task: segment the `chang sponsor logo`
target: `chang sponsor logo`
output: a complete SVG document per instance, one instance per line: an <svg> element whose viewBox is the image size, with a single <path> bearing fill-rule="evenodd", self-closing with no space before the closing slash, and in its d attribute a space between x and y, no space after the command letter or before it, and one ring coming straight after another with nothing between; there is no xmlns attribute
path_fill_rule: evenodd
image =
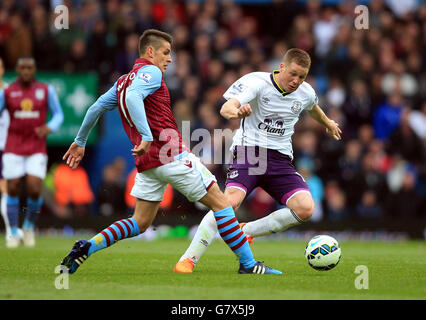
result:
<svg viewBox="0 0 426 320"><path fill-rule="evenodd" d="M265 131L271 134L275 134L283 136L285 134L284 121L281 119L277 119L265 118L264 121L258 124L258 129Z"/></svg>

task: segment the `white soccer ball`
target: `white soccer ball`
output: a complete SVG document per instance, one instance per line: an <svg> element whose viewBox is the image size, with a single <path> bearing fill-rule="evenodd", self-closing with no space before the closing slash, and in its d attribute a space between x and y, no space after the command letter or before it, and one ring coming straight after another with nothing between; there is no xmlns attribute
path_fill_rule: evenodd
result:
<svg viewBox="0 0 426 320"><path fill-rule="evenodd" d="M309 265L314 269L323 271L332 269L339 263L341 256L341 249L336 239L330 236L326 235L317 235L310 240L307 244L305 248L305 257Z"/></svg>

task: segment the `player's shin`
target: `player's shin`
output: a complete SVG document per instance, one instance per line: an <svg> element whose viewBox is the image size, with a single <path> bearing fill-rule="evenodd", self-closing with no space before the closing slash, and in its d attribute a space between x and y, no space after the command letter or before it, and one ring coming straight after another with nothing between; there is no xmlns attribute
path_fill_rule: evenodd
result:
<svg viewBox="0 0 426 320"><path fill-rule="evenodd" d="M235 216L234 210L230 206L224 209L213 213L216 221L219 233L222 238L227 244L234 253L236 254L240 261L240 264L247 268L252 268L256 264L256 260L254 258L245 234L243 231L242 231L238 221Z"/></svg>
<svg viewBox="0 0 426 320"><path fill-rule="evenodd" d="M283 208L273 212L267 216L263 218L250 222L246 223L244 226L244 231L248 236L255 237L268 235L270 234L284 231L291 227L301 224L303 221L297 216L295 212L288 208Z"/></svg>
<svg viewBox="0 0 426 320"><path fill-rule="evenodd" d="M218 230L215 218L212 210L205 215L197 229L196 233L190 245L179 261L182 261L188 258L192 260L195 265L215 238Z"/></svg>
<svg viewBox="0 0 426 320"><path fill-rule="evenodd" d="M12 197L8 195L7 196L6 203L7 211L6 209L12 237L13 236L17 236L18 234L19 209L19 197Z"/></svg>
<svg viewBox="0 0 426 320"><path fill-rule="evenodd" d="M118 241L136 236L140 234L139 226L134 218L120 220L114 223L105 229L89 240L91 244L88 254L89 256L95 252L106 248Z"/></svg>
<svg viewBox="0 0 426 320"><path fill-rule="evenodd" d="M41 210L42 202L43 204L43 199L41 198L37 198L39 199L35 200L31 198L27 198L27 207L25 219L23 225L23 229L25 230L34 229L35 222Z"/></svg>

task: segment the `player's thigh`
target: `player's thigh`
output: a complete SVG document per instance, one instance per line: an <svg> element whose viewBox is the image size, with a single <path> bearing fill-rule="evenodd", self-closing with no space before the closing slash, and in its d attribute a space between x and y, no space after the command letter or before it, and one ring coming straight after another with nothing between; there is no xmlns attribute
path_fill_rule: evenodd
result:
<svg viewBox="0 0 426 320"><path fill-rule="evenodd" d="M134 212L133 217L138 224L141 233L143 233L152 223L155 218L158 211L160 205L160 201L150 201L139 199L137 198Z"/></svg>
<svg viewBox="0 0 426 320"><path fill-rule="evenodd" d="M4 179L8 180L12 180L21 178L25 176L26 175L25 164L25 156L18 155L11 153L4 153L2 157L2 174Z"/></svg>
<svg viewBox="0 0 426 320"><path fill-rule="evenodd" d="M306 192L310 193L309 187L306 182L301 175L296 172L292 174L278 175L266 175L263 177L259 186L265 190L269 194L279 203L286 206L288 205L288 201L292 198L297 194L301 192Z"/></svg>
<svg viewBox="0 0 426 320"><path fill-rule="evenodd" d="M171 185L179 192L185 196L189 201L193 202L198 201L207 195L209 191L214 185L216 182L216 178L201 162L195 155L188 153L188 154L170 163L157 168L156 172L159 179ZM212 192L216 192L216 187Z"/></svg>
<svg viewBox="0 0 426 320"><path fill-rule="evenodd" d="M37 177L42 180L45 178L47 170L48 157L46 154L40 153L36 153L25 158L25 174L30 176Z"/></svg>
<svg viewBox="0 0 426 320"><path fill-rule="evenodd" d="M156 175L156 168L139 173L136 174L135 179L134 185L130 193L130 194L138 199L153 202L161 202L167 185L168 184L158 179Z"/></svg>

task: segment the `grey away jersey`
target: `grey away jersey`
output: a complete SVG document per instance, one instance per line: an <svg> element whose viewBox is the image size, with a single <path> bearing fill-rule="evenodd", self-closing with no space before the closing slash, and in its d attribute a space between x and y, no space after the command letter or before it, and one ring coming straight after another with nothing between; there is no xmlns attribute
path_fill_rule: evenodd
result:
<svg viewBox="0 0 426 320"><path fill-rule="evenodd" d="M263 72L256 72L250 73L242 77L230 86L223 96L227 100L234 98L238 100L241 105L250 104L253 113L249 116L241 119L239 128L233 138L233 142L231 149L236 145L253 146L258 146L276 150L293 158L292 142L291 138L294 132L294 127L298 120L300 115L303 110L311 110L314 105L318 103L318 99L314 90L310 84L304 82L293 92L288 94L282 90L274 80L273 74L280 72L276 70L271 73Z"/></svg>

